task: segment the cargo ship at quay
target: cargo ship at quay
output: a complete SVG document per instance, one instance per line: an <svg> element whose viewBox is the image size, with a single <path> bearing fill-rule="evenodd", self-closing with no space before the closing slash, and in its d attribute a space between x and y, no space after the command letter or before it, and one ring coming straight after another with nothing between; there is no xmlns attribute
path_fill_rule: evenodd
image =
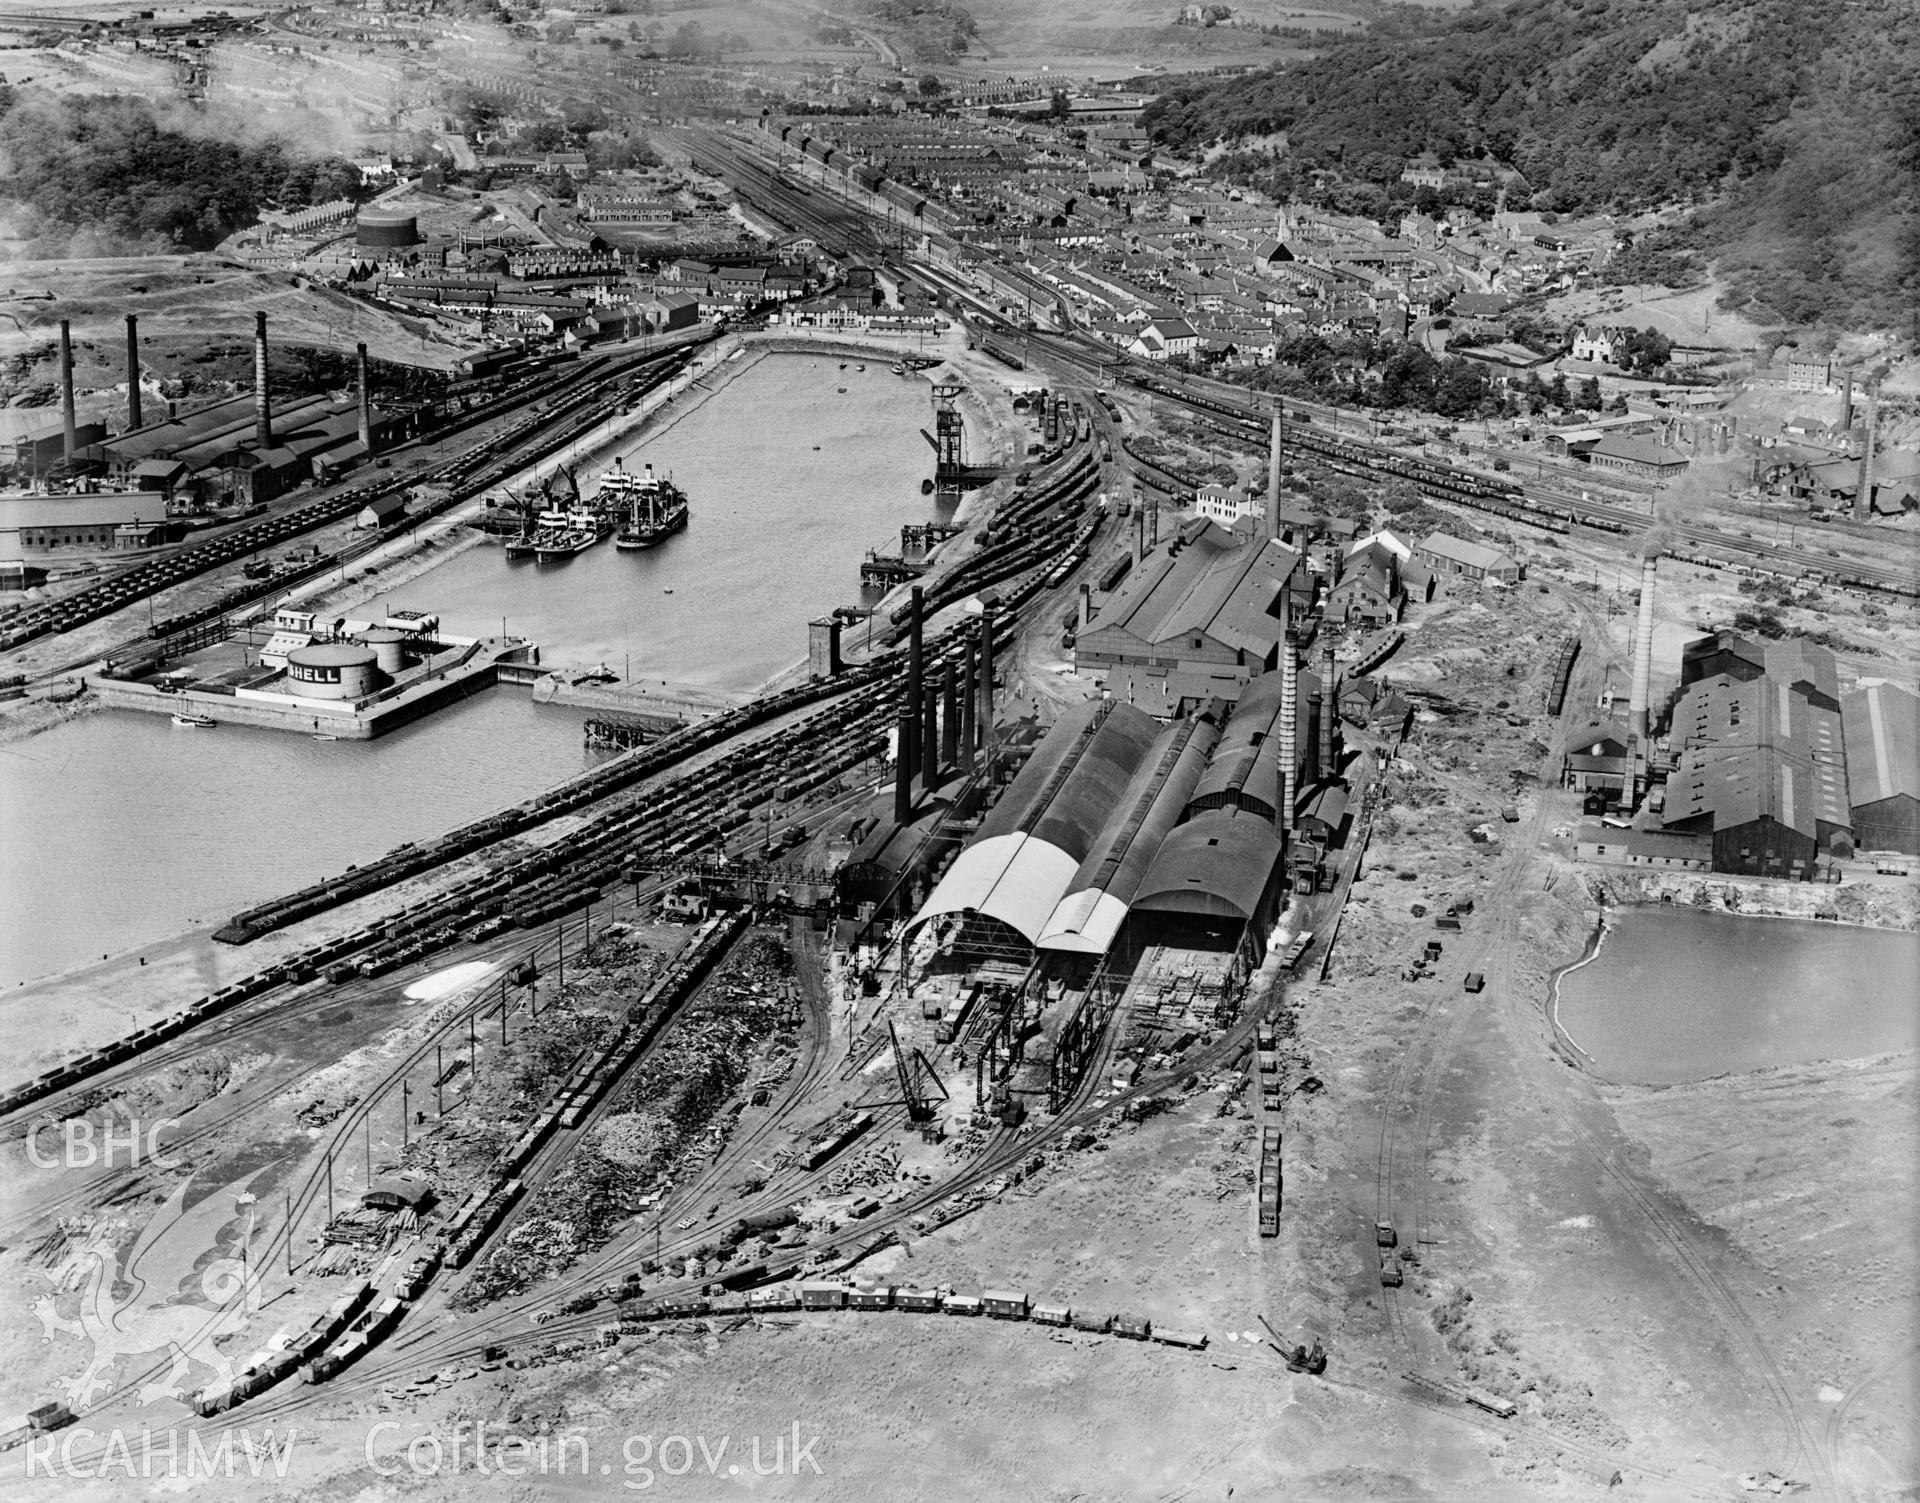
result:
<svg viewBox="0 0 1920 1503"><path fill-rule="evenodd" d="M622 550L642 550L652 548L688 525L689 499L668 477L657 476L649 462L640 475L626 470L616 459L615 468L604 476L596 496L596 507L604 516L624 512L625 520L615 538L615 547Z"/></svg>

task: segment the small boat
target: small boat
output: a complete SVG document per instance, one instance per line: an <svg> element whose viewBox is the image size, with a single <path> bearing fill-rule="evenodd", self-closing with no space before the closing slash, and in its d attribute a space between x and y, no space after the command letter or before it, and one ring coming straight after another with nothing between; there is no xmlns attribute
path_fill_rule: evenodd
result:
<svg viewBox="0 0 1920 1503"><path fill-rule="evenodd" d="M838 363L838 368L842 370L846 369L847 363L843 361Z"/></svg>
<svg viewBox="0 0 1920 1503"><path fill-rule="evenodd" d="M177 713L171 717L173 722L176 726L195 728L211 728L217 726L217 721L211 716L193 714Z"/></svg>
<svg viewBox="0 0 1920 1503"><path fill-rule="evenodd" d="M847 394L848 388L844 387L839 387L836 391L840 394Z"/></svg>
<svg viewBox="0 0 1920 1503"><path fill-rule="evenodd" d="M890 368L892 373L896 375L903 375L907 372L904 363L895 362Z"/></svg>
<svg viewBox="0 0 1920 1503"><path fill-rule="evenodd" d="M861 363L856 366L856 370L863 373L866 369L865 363Z"/></svg>
<svg viewBox="0 0 1920 1503"><path fill-rule="evenodd" d="M313 740L321 742L334 742L339 739L337 735L326 733L317 733L312 736Z"/></svg>

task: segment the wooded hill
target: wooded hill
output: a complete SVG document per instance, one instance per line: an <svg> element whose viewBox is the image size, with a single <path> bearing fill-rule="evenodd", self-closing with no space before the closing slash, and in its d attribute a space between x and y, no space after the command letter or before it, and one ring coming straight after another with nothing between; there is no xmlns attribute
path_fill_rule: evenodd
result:
<svg viewBox="0 0 1920 1503"><path fill-rule="evenodd" d="M1903 0L1479 0L1454 15L1400 9L1352 40L1331 42L1317 56L1239 78L1178 83L1147 109L1142 122L1160 145L1178 152L1283 133L1295 169L1321 167L1379 185L1397 180L1406 158L1430 151L1445 161L1489 155L1521 171L1535 192L1534 207L1569 213L1695 204L1690 241L1717 259L1730 282L1730 304L1750 304L1755 319L1907 327L1920 301L1920 35Z"/></svg>
<svg viewBox="0 0 1920 1503"><path fill-rule="evenodd" d="M358 169L345 160L316 160L273 138L246 145L166 127L146 101L131 96L57 97L34 90L15 92L0 86L0 197L19 206L13 217L14 231L34 241L37 254L97 254L210 248L236 230L255 223L262 207L297 209L341 198L357 200L366 196Z"/></svg>

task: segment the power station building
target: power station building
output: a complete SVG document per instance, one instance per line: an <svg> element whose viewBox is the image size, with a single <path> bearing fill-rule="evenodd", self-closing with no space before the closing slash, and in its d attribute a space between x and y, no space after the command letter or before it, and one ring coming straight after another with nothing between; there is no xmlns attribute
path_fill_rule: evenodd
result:
<svg viewBox="0 0 1920 1503"><path fill-rule="evenodd" d="M1289 613L1288 594L1302 555L1246 526L1231 532L1201 517L1185 523L1173 540L1143 557L1098 609L1075 641L1076 669L1096 675L1123 668L1169 680L1180 692L1169 697L1192 703L1212 694L1232 700L1251 677L1276 668Z"/></svg>
<svg viewBox="0 0 1920 1503"><path fill-rule="evenodd" d="M1798 642L1758 646L1729 632L1691 642L1683 651L1682 692L1675 705L1669 733L1675 760L1666 782L1662 827L1669 832L1710 837L1714 871L1757 876L1813 878L1822 858L1852 856L1855 841L1835 660L1825 648Z"/></svg>
<svg viewBox="0 0 1920 1503"><path fill-rule="evenodd" d="M1890 684L1878 683L1844 695L1840 706L1847 751L1854 843L1861 850L1920 855L1920 697Z"/></svg>

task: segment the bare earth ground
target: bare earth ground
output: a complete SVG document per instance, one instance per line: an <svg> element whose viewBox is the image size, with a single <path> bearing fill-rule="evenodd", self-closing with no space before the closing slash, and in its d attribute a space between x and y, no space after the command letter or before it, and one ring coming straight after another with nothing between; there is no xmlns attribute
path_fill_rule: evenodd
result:
<svg viewBox="0 0 1920 1503"><path fill-rule="evenodd" d="M1160 1117L1104 1124L1077 1147L1048 1150L1002 1198L862 1265L862 1276L975 1290L999 1285L1211 1333L1205 1354L988 1321L854 1313L667 1328L601 1355L516 1373L502 1369L412 1395L302 1416L298 1476L309 1497L446 1496L474 1490L478 1471L376 1484L409 1439L432 1435L446 1451L478 1419L509 1433L584 1436L592 1474L565 1482L565 1494L614 1495L628 1482L691 1498L730 1496L742 1481L694 1457L684 1476L661 1473L657 1443L672 1434L745 1448L799 1428L822 1472L754 1480L766 1497L898 1498L1731 1498L1741 1475L1771 1470L1830 1497L1900 1498L1914 1486L1913 1166L1920 1154L1911 1055L1775 1069L1663 1089L1600 1083L1567 1063L1542 1012L1552 971L1580 955L1597 915L1587 878L1566 856L1571 797L1522 784L1519 825L1499 821L1512 765L1547 765L1533 746L1558 740L1538 711L1543 665L1513 647L1566 630L1578 592L1528 590L1425 607L1391 672L1474 708L1421 722L1399 759L1326 984L1304 978L1284 999L1291 1082L1310 1070L1326 1087L1288 1099L1282 1236L1262 1243L1250 1215L1254 1133L1236 1073L1196 1082ZM1410 906L1467 897L1477 906L1428 981L1399 976L1434 930ZM1320 1337L1333 1358L1324 1380L1288 1374L1263 1343L1262 1315L1288 1340ZM1404 1382L1403 1372L1513 1397L1520 1414L1506 1425ZM1372 1223L1384 1216L1416 1255L1398 1292L1378 1285ZM1589 700L1622 644L1595 637L1574 697ZM547 1495L537 1489L487 1478L488 1493ZM1490 978L1478 997L1460 988L1469 968ZM1526 723L1483 711L1498 694ZM45 1496L105 1495L95 1481Z"/></svg>

